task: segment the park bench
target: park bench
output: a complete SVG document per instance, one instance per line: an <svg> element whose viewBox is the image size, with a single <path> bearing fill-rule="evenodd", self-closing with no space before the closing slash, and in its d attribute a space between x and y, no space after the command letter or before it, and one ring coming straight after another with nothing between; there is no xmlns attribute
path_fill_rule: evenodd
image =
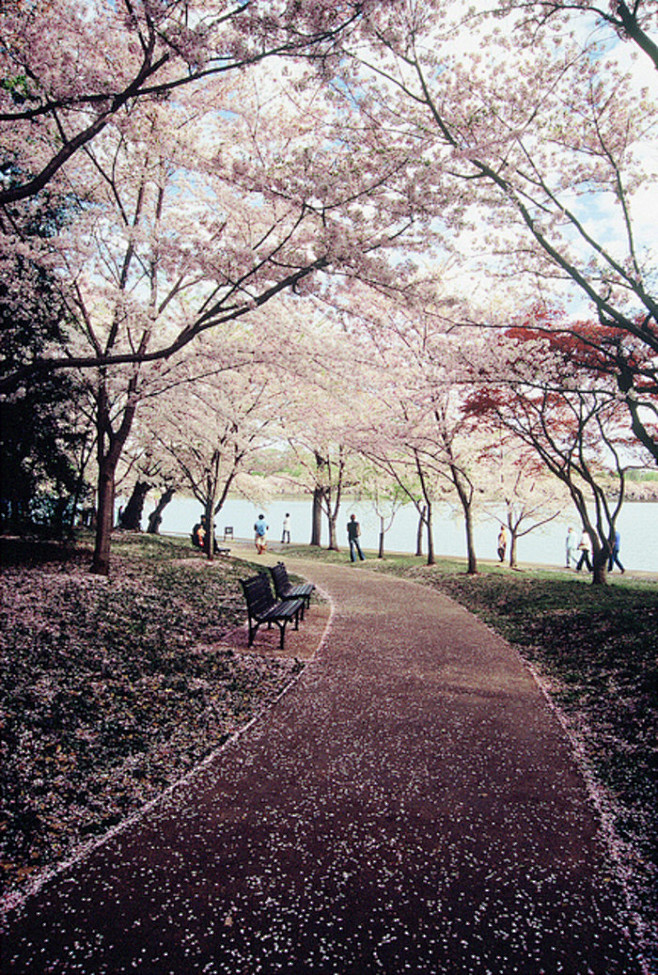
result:
<svg viewBox="0 0 658 975"><path fill-rule="evenodd" d="M310 599L315 587L313 583L304 583L296 585L291 583L284 563L279 561L276 565L270 568L271 573L277 598L281 600L300 598L304 600L306 606L310 607Z"/></svg>
<svg viewBox="0 0 658 975"><path fill-rule="evenodd" d="M247 605L249 633L248 645L252 645L259 627L265 622L270 629L273 622L280 628L280 649L284 648L285 631L286 625L294 619L294 628L298 629L300 615L303 620L304 606L304 599L290 599L278 601L274 598L267 575L263 572L240 582L241 584Z"/></svg>
<svg viewBox="0 0 658 975"><path fill-rule="evenodd" d="M223 540L225 541L229 538L234 539L234 530L233 526L224 526Z"/></svg>
<svg viewBox="0 0 658 975"><path fill-rule="evenodd" d="M215 540L214 554L226 555L230 555L231 549L227 547L220 547ZM199 550L203 551L205 550L203 545L199 546L198 541L193 533L190 536L193 547Z"/></svg>

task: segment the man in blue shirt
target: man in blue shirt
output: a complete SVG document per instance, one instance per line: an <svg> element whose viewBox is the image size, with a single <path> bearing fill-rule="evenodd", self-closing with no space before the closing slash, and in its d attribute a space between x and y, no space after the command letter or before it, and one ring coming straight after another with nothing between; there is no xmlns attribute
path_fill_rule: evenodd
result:
<svg viewBox="0 0 658 975"><path fill-rule="evenodd" d="M258 518L254 526L255 536L255 545L258 554L262 554L266 549L267 544L266 537L266 533L270 526L266 523L264 514L259 514Z"/></svg>

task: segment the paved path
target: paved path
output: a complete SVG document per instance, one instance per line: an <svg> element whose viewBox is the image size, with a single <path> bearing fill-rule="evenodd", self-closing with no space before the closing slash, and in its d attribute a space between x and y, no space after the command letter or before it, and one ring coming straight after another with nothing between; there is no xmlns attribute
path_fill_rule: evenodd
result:
<svg viewBox="0 0 658 975"><path fill-rule="evenodd" d="M14 917L3 947L3 972L101 973L268 975L331 975L484 973L631 975L639 970L614 920L613 886L585 790L559 726L515 652L451 600L416 585L351 567L289 563L329 592L336 608L326 643L299 681L272 710L188 783L141 820L49 884Z"/></svg>

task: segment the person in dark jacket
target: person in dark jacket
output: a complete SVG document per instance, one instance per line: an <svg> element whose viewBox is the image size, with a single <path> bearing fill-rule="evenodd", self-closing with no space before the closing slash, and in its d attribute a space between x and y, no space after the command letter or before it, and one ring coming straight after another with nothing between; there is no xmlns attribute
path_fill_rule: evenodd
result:
<svg viewBox="0 0 658 975"><path fill-rule="evenodd" d="M625 571L624 567L620 561L619 557L620 545L620 535L619 531L615 531L614 541L608 563L608 572L612 571L615 563L618 566L623 574Z"/></svg>
<svg viewBox="0 0 658 975"><path fill-rule="evenodd" d="M350 557L352 562L356 561L356 554L357 552L360 560L365 560L360 544L359 538L361 533L359 522L356 520L356 516L352 514L347 525L347 531L350 550Z"/></svg>

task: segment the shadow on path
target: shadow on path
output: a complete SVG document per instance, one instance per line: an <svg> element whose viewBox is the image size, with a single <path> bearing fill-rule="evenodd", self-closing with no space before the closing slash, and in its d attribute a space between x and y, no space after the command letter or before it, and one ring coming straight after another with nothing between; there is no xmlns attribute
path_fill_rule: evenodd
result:
<svg viewBox="0 0 658 975"><path fill-rule="evenodd" d="M595 816L559 725L517 654L471 615L445 597L417 585L344 566L287 562L290 569L311 578L331 596L335 609L327 639L298 682L265 717L141 819L54 880L12 915L3 942L3 972L36 973L223 973L309 975L484 973L631 975L640 970L618 924L619 910Z"/></svg>

